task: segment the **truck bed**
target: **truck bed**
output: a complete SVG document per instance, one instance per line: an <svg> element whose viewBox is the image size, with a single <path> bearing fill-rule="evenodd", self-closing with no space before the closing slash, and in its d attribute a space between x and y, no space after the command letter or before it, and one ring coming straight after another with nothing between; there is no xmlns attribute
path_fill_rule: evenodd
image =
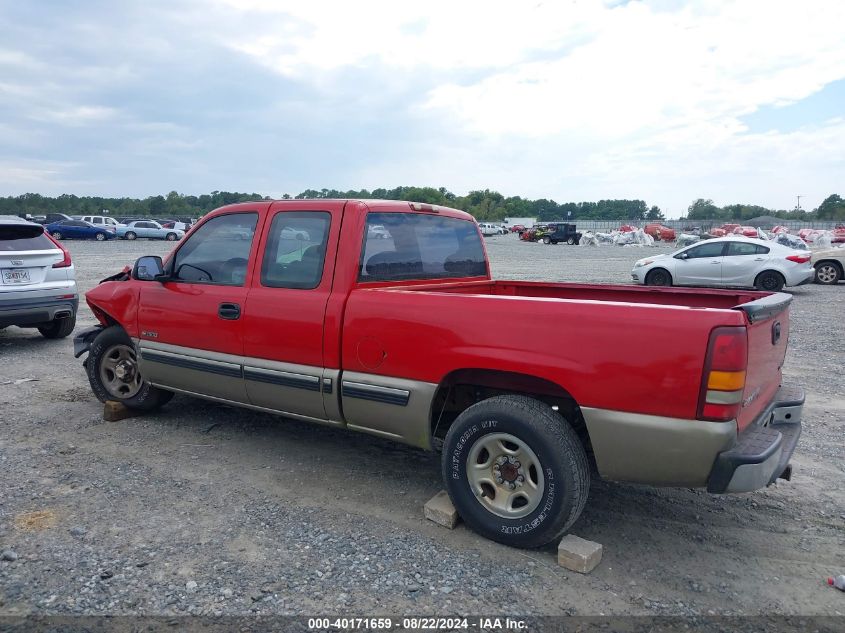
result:
<svg viewBox="0 0 845 633"><path fill-rule="evenodd" d="M695 308L730 309L756 301L771 294L747 290L724 290L700 288L648 287L644 286L534 282L520 281L485 281L474 282L427 284L393 287L392 290L458 293L462 294L554 299L569 301L614 302L636 304L646 304Z"/></svg>

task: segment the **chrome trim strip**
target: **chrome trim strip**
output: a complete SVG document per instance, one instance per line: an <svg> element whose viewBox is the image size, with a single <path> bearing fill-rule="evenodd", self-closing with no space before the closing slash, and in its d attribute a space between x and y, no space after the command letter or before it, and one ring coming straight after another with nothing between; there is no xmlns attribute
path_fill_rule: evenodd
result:
<svg viewBox="0 0 845 633"><path fill-rule="evenodd" d="M243 366L244 379L248 380L313 391L320 391L320 379L316 376L258 368L250 366Z"/></svg>
<svg viewBox="0 0 845 633"><path fill-rule="evenodd" d="M242 378L242 366L234 364L197 358L191 358L180 355L164 352L146 350L142 348L141 357L144 361L159 363L173 366L181 368L207 372L229 377Z"/></svg>
<svg viewBox="0 0 845 633"><path fill-rule="evenodd" d="M407 406L410 396L410 390L378 386L371 384L342 380L342 396L402 406Z"/></svg>
<svg viewBox="0 0 845 633"><path fill-rule="evenodd" d="M332 394L333 390L333 383L331 378L322 378L322 392L325 394Z"/></svg>

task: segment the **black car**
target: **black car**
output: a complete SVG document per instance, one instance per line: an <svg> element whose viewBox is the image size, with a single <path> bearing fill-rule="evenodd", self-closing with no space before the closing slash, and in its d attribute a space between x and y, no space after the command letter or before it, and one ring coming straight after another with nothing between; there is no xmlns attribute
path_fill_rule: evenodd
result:
<svg viewBox="0 0 845 633"><path fill-rule="evenodd" d="M544 244L556 244L562 242L572 245L579 243L583 233L576 231L576 225L571 223L550 223L546 225L546 229L539 234Z"/></svg>

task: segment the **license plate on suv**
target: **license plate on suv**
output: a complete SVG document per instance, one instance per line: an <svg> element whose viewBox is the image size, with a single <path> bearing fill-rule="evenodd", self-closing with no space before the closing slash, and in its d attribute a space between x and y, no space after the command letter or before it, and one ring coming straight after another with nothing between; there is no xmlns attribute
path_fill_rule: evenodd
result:
<svg viewBox="0 0 845 633"><path fill-rule="evenodd" d="M2 269L2 280L3 284L26 284L31 282L29 269Z"/></svg>

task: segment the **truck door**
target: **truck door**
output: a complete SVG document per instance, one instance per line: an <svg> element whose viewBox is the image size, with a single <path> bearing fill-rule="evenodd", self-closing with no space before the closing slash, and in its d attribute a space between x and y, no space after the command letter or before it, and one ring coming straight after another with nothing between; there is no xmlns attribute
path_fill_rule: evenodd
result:
<svg viewBox="0 0 845 633"><path fill-rule="evenodd" d="M704 244L698 245L684 251L688 258L680 258L676 256L676 262L674 268L674 283L681 285L722 285L722 266L724 249L726 244L722 242L705 242Z"/></svg>
<svg viewBox="0 0 845 633"><path fill-rule="evenodd" d="M166 266L171 278L167 282L140 284L138 319L140 364L142 374L151 384L243 403L248 402L242 374L244 321L243 315L248 289L246 281L254 261L258 241L254 238L260 215L258 211L244 210L216 216L203 223L188 239L181 243Z"/></svg>
<svg viewBox="0 0 845 633"><path fill-rule="evenodd" d="M248 397L253 405L299 416L342 424L336 406L327 414L323 396L337 399L337 369L325 369L323 346L326 308L332 288L334 265L342 215L343 202L303 202L294 206L286 202L272 204L270 208L245 311L244 352L244 375Z"/></svg>

